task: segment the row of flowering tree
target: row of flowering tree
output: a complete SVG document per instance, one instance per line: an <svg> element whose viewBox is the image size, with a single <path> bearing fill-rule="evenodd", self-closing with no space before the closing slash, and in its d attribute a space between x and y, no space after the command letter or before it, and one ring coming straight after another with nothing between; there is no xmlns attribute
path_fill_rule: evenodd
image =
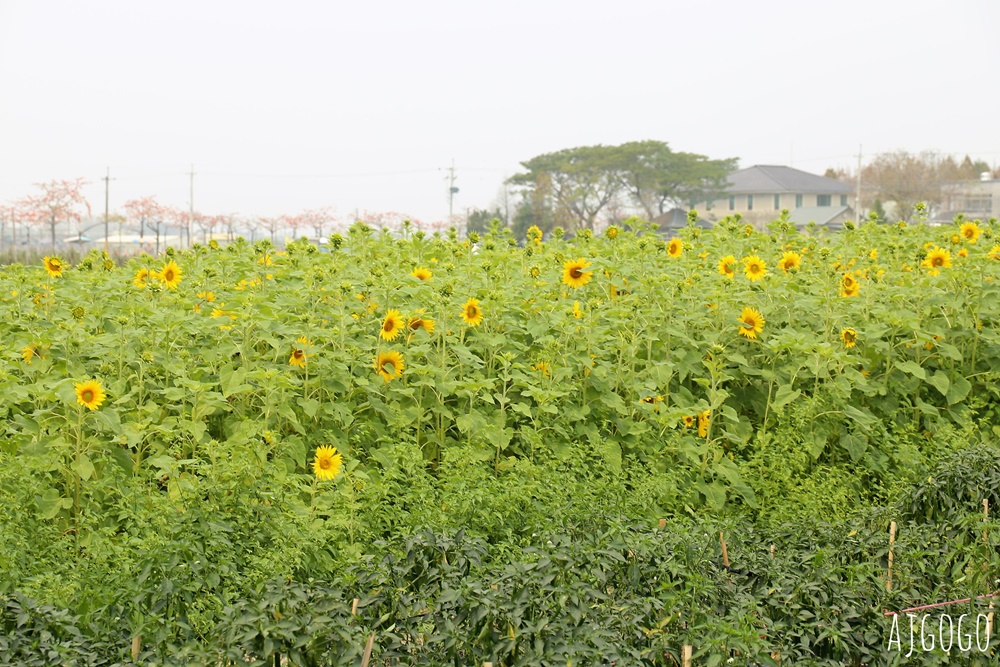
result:
<svg viewBox="0 0 1000 667"><path fill-rule="evenodd" d="M155 196L145 196L125 201L120 212L109 212L105 227L112 221L118 225L118 235L105 234L104 242L120 244L137 240L144 246L155 247L157 254L165 244L166 231L172 229L179 245L188 246L195 242L206 242L223 234L228 242L243 234L253 241L266 237L279 246L285 236L295 238L306 236L318 241L333 233L343 232L358 219L377 229L386 229L396 235L407 235L415 231L443 232L456 221L425 222L404 213L367 211L349 216L339 216L331 206L304 210L298 213L269 216L244 216L236 213L209 215L173 207L159 202ZM0 242L6 241L8 229L15 246L18 242L18 229L24 230L26 244L32 243L31 231L36 228L43 231L52 252L56 249L58 228L77 224L77 240L83 240L82 226L85 219L94 217L92 208L83 192L88 181L79 178L71 180L54 180L39 184L35 193L6 205L0 205ZM123 232L123 224L136 231L126 236ZM100 227L103 216L99 216L93 227Z"/></svg>

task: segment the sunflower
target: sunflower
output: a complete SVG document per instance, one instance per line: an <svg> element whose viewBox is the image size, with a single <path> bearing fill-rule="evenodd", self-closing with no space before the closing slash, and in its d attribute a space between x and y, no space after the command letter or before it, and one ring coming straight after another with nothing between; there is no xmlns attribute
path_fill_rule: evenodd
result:
<svg viewBox="0 0 1000 667"><path fill-rule="evenodd" d="M765 323L765 319L759 311L751 307L745 307L742 311L739 320L740 324L738 332L741 335L749 339L757 339L757 334L761 332Z"/></svg>
<svg viewBox="0 0 1000 667"><path fill-rule="evenodd" d="M970 221L961 225L960 230L961 236L971 243L976 243L982 231L980 227L974 222Z"/></svg>
<svg viewBox="0 0 1000 667"><path fill-rule="evenodd" d="M708 436L708 429L711 417L711 410L706 410L698 414L697 418L698 424L698 436L704 438Z"/></svg>
<svg viewBox="0 0 1000 667"><path fill-rule="evenodd" d="M690 428L694 426L696 421L696 417L692 415L685 415L683 418L683 422L685 427Z"/></svg>
<svg viewBox="0 0 1000 667"><path fill-rule="evenodd" d="M296 367L305 368L308 355L304 348L310 346L311 342L304 336L300 336L296 341L297 345L293 346L293 350L289 359L289 364Z"/></svg>
<svg viewBox="0 0 1000 667"><path fill-rule="evenodd" d="M860 283L850 274L844 274L842 278L841 291L841 296L847 298L857 296L860 291Z"/></svg>
<svg viewBox="0 0 1000 667"><path fill-rule="evenodd" d="M180 284L182 277L182 273L181 269L174 260L169 260L157 274L158 277L168 289L176 289Z"/></svg>
<svg viewBox="0 0 1000 667"><path fill-rule="evenodd" d="M869 258L873 261L877 261L879 253L877 248L873 248L869 253Z"/></svg>
<svg viewBox="0 0 1000 667"><path fill-rule="evenodd" d="M683 241L678 237L672 237L668 243L667 248L667 253L670 258L679 258L683 253Z"/></svg>
<svg viewBox="0 0 1000 667"><path fill-rule="evenodd" d="M533 366L532 365L532 369L538 371L548 378L550 375L550 364L545 361L540 361Z"/></svg>
<svg viewBox="0 0 1000 667"><path fill-rule="evenodd" d="M379 353L374 360L374 367L378 374L382 377L385 382L389 382L393 379L400 377L405 367L402 355L398 351L390 351Z"/></svg>
<svg viewBox="0 0 1000 667"><path fill-rule="evenodd" d="M45 256L43 259L44 268L50 277L55 278L61 277L64 269L63 261L59 258L54 256Z"/></svg>
<svg viewBox="0 0 1000 667"><path fill-rule="evenodd" d="M734 255L728 255L722 258L721 258L718 264L718 272L730 279L733 279L735 275L735 266L737 261Z"/></svg>
<svg viewBox="0 0 1000 667"><path fill-rule="evenodd" d="M432 274L430 270L426 268L422 267L418 267L410 273L410 275L422 281L428 281L432 279Z"/></svg>
<svg viewBox="0 0 1000 667"><path fill-rule="evenodd" d="M335 447L325 446L321 446L316 449L313 464L313 471L318 480L323 481L327 481L335 479L340 472L342 465L342 457Z"/></svg>
<svg viewBox="0 0 1000 667"><path fill-rule="evenodd" d="M640 403L655 405L663 401L663 397L659 395L654 396L650 396L640 399Z"/></svg>
<svg viewBox="0 0 1000 667"><path fill-rule="evenodd" d="M471 326L476 326L480 324L483 318L481 309L479 306L479 301L474 298L469 298L462 308L461 317L465 323Z"/></svg>
<svg viewBox="0 0 1000 667"><path fill-rule="evenodd" d="M958 234L953 234L950 238L950 242L957 245L957 244L961 243L962 237Z"/></svg>
<svg viewBox="0 0 1000 667"><path fill-rule="evenodd" d="M843 343L846 348L851 348L856 345L857 337L857 332L851 328L846 328L841 331L840 336Z"/></svg>
<svg viewBox="0 0 1000 667"><path fill-rule="evenodd" d="M33 358L38 357L44 359L45 355L43 349L40 349L38 345L30 344L22 349L22 358L25 364L31 365Z"/></svg>
<svg viewBox="0 0 1000 667"><path fill-rule="evenodd" d="M933 276L939 275L941 268L951 268L951 259L950 252L944 249L937 247L933 247L927 254L925 259L923 260L922 265L929 270L928 273Z"/></svg>
<svg viewBox="0 0 1000 667"><path fill-rule="evenodd" d="M616 238L619 233L619 227L612 225L606 229L605 234L607 238L612 240Z"/></svg>
<svg viewBox="0 0 1000 667"><path fill-rule="evenodd" d="M579 258L565 262L562 281L567 285L574 288L584 287L592 278L593 272L583 270L591 265L583 258Z"/></svg>
<svg viewBox="0 0 1000 667"><path fill-rule="evenodd" d="M390 342L396 339L401 332L404 325L400 312L397 310L389 310L386 315L381 326L380 335L382 339Z"/></svg>
<svg viewBox="0 0 1000 667"><path fill-rule="evenodd" d="M105 393L99 381L95 380L89 380L82 383L75 383L75 392L78 403L83 406L91 410L95 410L101 406L105 399Z"/></svg>
<svg viewBox="0 0 1000 667"><path fill-rule="evenodd" d="M1000 260L1000 245L995 245L988 254L988 258L992 260Z"/></svg>
<svg viewBox="0 0 1000 667"><path fill-rule="evenodd" d="M958 251L957 256L963 258L967 258L968 256L968 249L963 247Z"/></svg>
<svg viewBox="0 0 1000 667"><path fill-rule="evenodd" d="M752 255L743 258L744 268L746 277L752 282L756 282L762 280L767 273L766 264L758 255Z"/></svg>
<svg viewBox="0 0 1000 667"><path fill-rule="evenodd" d="M583 313L580 307L579 301L574 301L573 308L573 316L578 319L582 317Z"/></svg>
<svg viewBox="0 0 1000 667"><path fill-rule="evenodd" d="M537 279L540 275L540 270L537 266L533 266L529 271L530 276Z"/></svg>
<svg viewBox="0 0 1000 667"><path fill-rule="evenodd" d="M526 235L527 240L536 243L540 243L543 236L542 230L536 225L532 225L532 226L528 228Z"/></svg>
<svg viewBox="0 0 1000 667"><path fill-rule="evenodd" d="M429 334L433 333L436 325L432 319L423 318L421 315L423 311L418 311L419 314L409 319L408 324L409 329L416 331L422 329L426 331Z"/></svg>
<svg viewBox="0 0 1000 667"><path fill-rule="evenodd" d="M779 260L779 266L786 274L793 269L798 269L801 265L801 255L798 253L793 251L783 252L782 260Z"/></svg>

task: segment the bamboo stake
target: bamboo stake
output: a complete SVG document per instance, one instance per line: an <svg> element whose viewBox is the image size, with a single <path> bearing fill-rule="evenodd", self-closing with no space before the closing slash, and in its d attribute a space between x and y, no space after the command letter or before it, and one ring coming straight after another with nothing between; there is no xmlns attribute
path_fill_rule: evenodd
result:
<svg viewBox="0 0 1000 667"><path fill-rule="evenodd" d="M774 544L770 544L770 556L773 561L775 559L776 549Z"/></svg>
<svg viewBox="0 0 1000 667"><path fill-rule="evenodd" d="M991 637L994 623L994 600L991 598L989 605L990 610L987 616L987 625L986 632L988 638ZM983 499L984 524L988 524L989 518L989 498ZM989 547L988 529L984 527L984 541L987 547ZM984 563L984 572L988 571L989 567L989 557Z"/></svg>
<svg viewBox="0 0 1000 667"><path fill-rule="evenodd" d="M693 650L691 645L684 645L682 649L682 667L691 667L692 663L692 654Z"/></svg>
<svg viewBox="0 0 1000 667"><path fill-rule="evenodd" d="M893 546L895 541L897 525L895 521L892 521L890 525L890 533L888 559L888 569L886 585L886 591L892 591L892 569L894 557Z"/></svg>
<svg viewBox="0 0 1000 667"><path fill-rule="evenodd" d="M138 660L141 650L142 643L142 639L141 635L136 635L138 636L133 637L131 643L131 652L133 660L136 661Z"/></svg>
<svg viewBox="0 0 1000 667"><path fill-rule="evenodd" d="M371 657L375 636L375 631L369 637L365 647L361 663L361 667L368 667Z"/></svg>
<svg viewBox="0 0 1000 667"><path fill-rule="evenodd" d="M357 613L357 609L359 604L359 599L354 597L351 610L351 615L356 617Z"/></svg>
<svg viewBox="0 0 1000 667"><path fill-rule="evenodd" d="M725 541L723 532L720 531L719 537L721 546L724 567L728 569L730 566L728 555L727 545Z"/></svg>

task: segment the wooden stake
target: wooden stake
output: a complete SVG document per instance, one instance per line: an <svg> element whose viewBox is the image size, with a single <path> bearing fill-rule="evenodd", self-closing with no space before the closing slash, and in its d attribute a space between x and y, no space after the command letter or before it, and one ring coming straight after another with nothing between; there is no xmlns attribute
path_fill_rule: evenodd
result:
<svg viewBox="0 0 1000 667"><path fill-rule="evenodd" d="M359 598L354 598L353 601L351 610L351 614L352 616L356 616L357 614L357 610L359 602Z"/></svg>
<svg viewBox="0 0 1000 667"><path fill-rule="evenodd" d="M771 543L770 548L770 556L772 560L774 560L776 552L775 545Z"/></svg>
<svg viewBox="0 0 1000 667"><path fill-rule="evenodd" d="M493 663L491 662L484 662L482 666L483 667L493 667Z"/></svg>
<svg viewBox="0 0 1000 667"><path fill-rule="evenodd" d="M141 635L136 635L138 636L133 637L131 643L131 654L134 661L138 660L141 651L142 643L142 639Z"/></svg>
<svg viewBox="0 0 1000 667"><path fill-rule="evenodd" d="M893 547L895 541L897 525L895 521L892 521L890 525L889 551L888 554L888 568L886 586L887 591L892 591L892 570L894 555L892 547Z"/></svg>
<svg viewBox="0 0 1000 667"><path fill-rule="evenodd" d="M725 541L723 532L720 531L719 537L721 546L724 567L728 569L730 566L728 555L727 545Z"/></svg>
<svg viewBox="0 0 1000 667"><path fill-rule="evenodd" d="M988 638L991 637L994 623L994 602L991 598L989 605L990 612L987 616L987 625L986 632ZM989 520L989 499L987 498L983 500L984 524L987 524ZM989 544L988 531L984 527L984 541L988 548ZM988 557L986 562L984 562L984 571L988 571L989 567L989 560Z"/></svg>
<svg viewBox="0 0 1000 667"><path fill-rule="evenodd" d="M691 645L684 645L682 649L682 667L691 667L692 661L692 654L693 650Z"/></svg>
<svg viewBox="0 0 1000 667"><path fill-rule="evenodd" d="M361 664L361 667L368 667L370 661L374 643L375 637L375 632L373 632L368 639L364 651Z"/></svg>

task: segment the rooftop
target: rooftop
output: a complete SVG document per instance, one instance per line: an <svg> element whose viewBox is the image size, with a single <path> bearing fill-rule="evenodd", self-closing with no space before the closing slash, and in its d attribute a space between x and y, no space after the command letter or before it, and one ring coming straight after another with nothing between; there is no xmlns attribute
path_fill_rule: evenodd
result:
<svg viewBox="0 0 1000 667"><path fill-rule="evenodd" d="M763 165L757 165L733 172L728 178L730 185L725 191L729 194L760 194L783 193L833 194L847 194L851 192L851 186L843 182L785 166Z"/></svg>

